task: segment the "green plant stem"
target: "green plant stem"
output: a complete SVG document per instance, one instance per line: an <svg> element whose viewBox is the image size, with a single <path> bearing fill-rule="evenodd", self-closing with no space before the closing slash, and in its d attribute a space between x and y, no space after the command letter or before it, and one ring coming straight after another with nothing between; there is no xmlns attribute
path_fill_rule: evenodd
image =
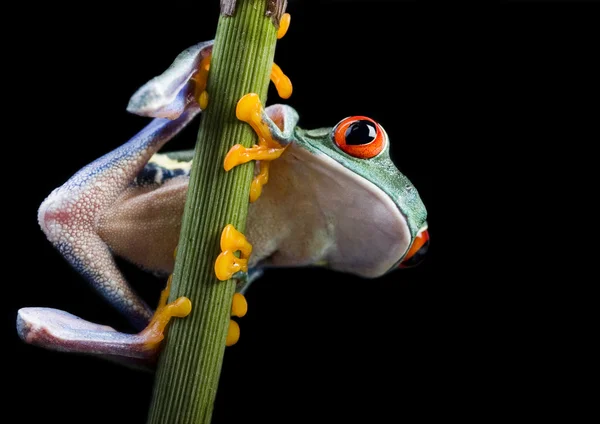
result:
<svg viewBox="0 0 600 424"><path fill-rule="evenodd" d="M188 317L172 321L159 361L148 423L210 423L222 364L235 284L233 280L221 282L215 278L214 263L220 251L220 233L229 222L244 233L249 199L249 190L254 168L254 162L239 166L228 172L223 170L223 160L230 147L237 143L248 147L256 142L256 137L249 125L238 120L235 115L236 102L246 93L255 92L265 102L276 41L276 29L271 18L265 15L266 0L238 0L233 16L220 16L216 34L208 82L209 104L201 119L185 207L170 297L169 302L180 296L187 296L192 302L192 312Z"/></svg>

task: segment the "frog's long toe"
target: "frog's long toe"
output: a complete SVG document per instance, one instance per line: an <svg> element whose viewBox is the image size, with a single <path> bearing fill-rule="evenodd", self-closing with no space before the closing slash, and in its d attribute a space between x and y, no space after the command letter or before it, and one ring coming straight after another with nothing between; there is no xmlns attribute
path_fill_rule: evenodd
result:
<svg viewBox="0 0 600 424"><path fill-rule="evenodd" d="M229 151L224 162L224 167L227 172L236 166L253 160L264 161L270 161L279 158L283 152L284 148L271 147L260 145L255 145L249 148L244 147L240 144L235 144Z"/></svg>
<svg viewBox="0 0 600 424"><path fill-rule="evenodd" d="M290 79L283 72L279 66L273 63L270 78L273 83L274 84L279 96L284 99L288 99L291 95L293 91L293 87Z"/></svg>
<svg viewBox="0 0 600 424"><path fill-rule="evenodd" d="M248 308L248 304L246 299L244 295L240 293L235 293L232 300L232 308L231 315L240 318L245 316L247 312Z"/></svg>
<svg viewBox="0 0 600 424"><path fill-rule="evenodd" d="M164 337L164 329L172 317L185 317L191 312L191 302L186 297L181 297L171 303L166 303L169 290L169 284L161 296L160 304L147 327L138 334L122 333L108 326L93 323L61 310L37 307L19 309L17 316L17 330L21 339L30 344L53 350L97 355L110 358L128 365L151 365L157 358L161 341Z"/></svg>

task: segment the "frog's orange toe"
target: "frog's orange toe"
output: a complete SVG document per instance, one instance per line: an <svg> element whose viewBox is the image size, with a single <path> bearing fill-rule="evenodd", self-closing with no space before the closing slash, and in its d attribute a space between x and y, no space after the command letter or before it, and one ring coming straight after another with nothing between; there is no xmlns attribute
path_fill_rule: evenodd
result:
<svg viewBox="0 0 600 424"><path fill-rule="evenodd" d="M291 15L288 13L284 13L281 18L280 21L279 27L277 33L277 39L280 39L284 37L287 32L289 28L291 19Z"/></svg>
<svg viewBox="0 0 600 424"><path fill-rule="evenodd" d="M240 335L240 330L239 326L236 321L230 320L229 325L228 332L226 340L226 346L232 346L238 342Z"/></svg>
<svg viewBox="0 0 600 424"><path fill-rule="evenodd" d="M192 305L190 300L186 297L180 297L172 302L158 308L147 327L137 335L148 349L152 349L160 342L164 339L165 330L167 325L173 317L182 318L187 316L191 313Z"/></svg>
<svg viewBox="0 0 600 424"><path fill-rule="evenodd" d="M283 72L279 66L273 63L270 78L275 86L279 96L284 99L288 99L292 94L293 88L290 78L286 75Z"/></svg>
<svg viewBox="0 0 600 424"><path fill-rule="evenodd" d="M241 98L238 102L236 108L236 117L240 120L246 122L250 122L255 120L257 115L260 120L260 113L262 106L258 94L254 93L248 93Z"/></svg>
<svg viewBox="0 0 600 424"><path fill-rule="evenodd" d="M226 172L232 169L236 166L243 163L248 162L243 160L243 155L247 150L244 146L240 144L235 144L237 145L232 146L228 152L224 160L224 168Z"/></svg>
<svg viewBox="0 0 600 424"><path fill-rule="evenodd" d="M246 298L241 293L237 293L233 295L232 304L232 309L231 316L241 317L240 318L245 316L247 312L248 308L248 304Z"/></svg>
<svg viewBox="0 0 600 424"><path fill-rule="evenodd" d="M208 92L205 90L203 90L199 96L199 100L198 100L201 110L206 110L209 100Z"/></svg>

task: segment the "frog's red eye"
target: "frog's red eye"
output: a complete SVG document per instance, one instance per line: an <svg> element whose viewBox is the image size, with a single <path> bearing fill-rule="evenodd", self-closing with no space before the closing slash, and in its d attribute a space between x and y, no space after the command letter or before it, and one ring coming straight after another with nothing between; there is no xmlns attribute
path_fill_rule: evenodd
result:
<svg viewBox="0 0 600 424"><path fill-rule="evenodd" d="M362 159L369 159L374 157L380 153L385 146L385 138L383 130L380 125L371 119L363 116L352 116L340 121L333 131L333 138L338 147L351 156Z"/></svg>

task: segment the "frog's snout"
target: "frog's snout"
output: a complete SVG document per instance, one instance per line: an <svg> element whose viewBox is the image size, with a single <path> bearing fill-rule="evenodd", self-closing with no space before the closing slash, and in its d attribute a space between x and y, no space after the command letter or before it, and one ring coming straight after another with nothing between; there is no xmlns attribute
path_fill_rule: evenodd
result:
<svg viewBox="0 0 600 424"><path fill-rule="evenodd" d="M417 265L422 262L428 250L429 246L429 235L426 227L417 234L412 245L402 261L398 267L401 268L408 268L413 267Z"/></svg>

